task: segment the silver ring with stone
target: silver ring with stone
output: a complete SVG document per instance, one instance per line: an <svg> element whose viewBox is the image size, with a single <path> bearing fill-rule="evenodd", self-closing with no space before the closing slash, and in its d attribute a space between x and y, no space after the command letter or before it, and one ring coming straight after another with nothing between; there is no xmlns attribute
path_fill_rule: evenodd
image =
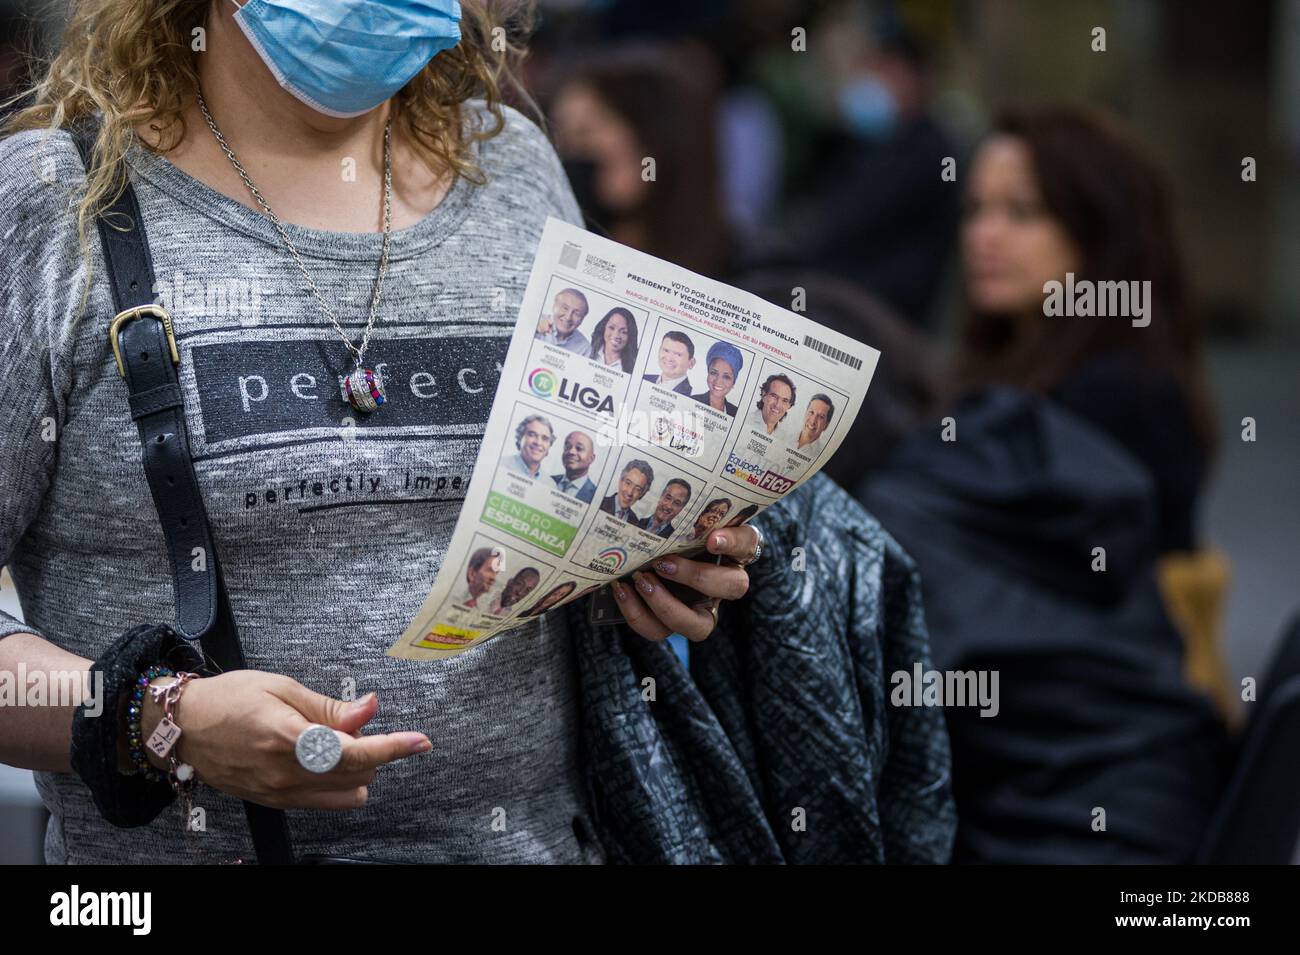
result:
<svg viewBox="0 0 1300 955"><path fill-rule="evenodd" d="M342 744L336 731L324 725L312 724L305 728L298 737L295 746L295 753L298 763L306 770L313 773L325 773L336 767L341 760Z"/></svg>

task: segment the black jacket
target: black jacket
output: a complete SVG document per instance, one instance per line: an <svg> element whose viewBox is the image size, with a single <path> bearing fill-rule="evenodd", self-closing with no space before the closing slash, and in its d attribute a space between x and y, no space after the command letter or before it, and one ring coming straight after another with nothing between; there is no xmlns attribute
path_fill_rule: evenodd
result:
<svg viewBox="0 0 1300 955"><path fill-rule="evenodd" d="M935 664L941 670L999 670L1000 713L987 719L971 708L946 709L953 750L954 786L960 820L955 862L1178 862L1190 858L1220 792L1226 735L1209 702L1184 683L1182 641L1165 614L1153 573L1155 510L1151 477L1124 449L1086 423L1047 401L1008 390L994 390L955 410L956 441L943 442L937 425L901 445L890 466L861 488L860 498L913 556L921 571ZM1096 570L1099 553L1105 550L1105 571Z"/></svg>

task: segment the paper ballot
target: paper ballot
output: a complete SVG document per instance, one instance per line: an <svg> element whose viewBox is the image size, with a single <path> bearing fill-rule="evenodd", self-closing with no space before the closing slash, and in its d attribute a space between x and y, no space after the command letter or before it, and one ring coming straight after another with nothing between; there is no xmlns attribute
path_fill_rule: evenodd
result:
<svg viewBox="0 0 1300 955"><path fill-rule="evenodd" d="M460 653L629 573L665 554L698 550L711 529L748 520L815 474L835 452L858 412L880 356L878 351L750 294L549 217L541 239L465 500L441 569L417 616L388 653L406 659L441 659Z"/></svg>

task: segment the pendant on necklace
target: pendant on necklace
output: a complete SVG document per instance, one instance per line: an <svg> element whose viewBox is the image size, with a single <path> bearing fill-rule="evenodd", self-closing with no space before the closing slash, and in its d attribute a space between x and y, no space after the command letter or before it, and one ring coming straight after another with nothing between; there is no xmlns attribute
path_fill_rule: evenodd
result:
<svg viewBox="0 0 1300 955"><path fill-rule="evenodd" d="M374 411L386 401L382 380L373 370L358 365L352 373L338 377L342 396L355 410L368 414Z"/></svg>

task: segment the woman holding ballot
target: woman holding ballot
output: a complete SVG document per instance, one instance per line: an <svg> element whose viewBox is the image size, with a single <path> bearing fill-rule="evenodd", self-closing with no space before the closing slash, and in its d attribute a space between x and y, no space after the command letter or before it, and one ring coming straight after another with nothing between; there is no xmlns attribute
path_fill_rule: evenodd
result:
<svg viewBox="0 0 1300 955"><path fill-rule="evenodd" d="M7 120L0 143L0 192L10 226L1 258L0 349L5 354L0 435L0 560L12 570L26 621L0 614L0 670L77 675L85 691L57 706L0 707L0 761L32 769L51 816L45 844L48 863L287 861L313 856L425 862L602 862L579 755L578 668L563 613L549 613L442 666L386 657L438 573L463 497L405 486L413 454L462 489L479 451L507 341L494 296L521 300L546 217L582 220L548 137L505 102L532 7L472 0L287 0L239 5L227 0L72 0L61 47ZM686 607L649 571L616 594L631 631L656 642L674 631L700 641L715 630L717 600L744 596L758 534L736 526L706 542L728 565L676 558L667 574L714 598L713 609ZM275 498L301 487L309 499L270 518L245 513L247 495ZM365 493L344 505L311 502L331 486L350 487L357 473ZM601 331L606 361L627 350L612 313ZM258 289L253 311L231 315L230 288ZM201 839L188 832L191 799L207 818ZM218 670L196 650L236 650ZM99 224L111 218L112 256L106 260Z"/></svg>

